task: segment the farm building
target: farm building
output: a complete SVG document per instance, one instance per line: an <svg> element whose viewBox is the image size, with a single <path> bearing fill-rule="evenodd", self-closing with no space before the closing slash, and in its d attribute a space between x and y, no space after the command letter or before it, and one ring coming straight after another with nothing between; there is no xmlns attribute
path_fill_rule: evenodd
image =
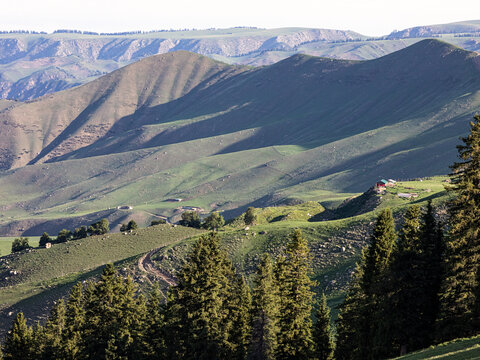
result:
<svg viewBox="0 0 480 360"><path fill-rule="evenodd" d="M381 180L376 183L376 187L386 187L388 183L388 181L384 179Z"/></svg>

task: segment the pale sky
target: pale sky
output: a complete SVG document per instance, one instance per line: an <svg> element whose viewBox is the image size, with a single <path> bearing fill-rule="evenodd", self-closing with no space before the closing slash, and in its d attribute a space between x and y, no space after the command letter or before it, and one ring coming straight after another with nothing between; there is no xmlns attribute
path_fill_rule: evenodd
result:
<svg viewBox="0 0 480 360"><path fill-rule="evenodd" d="M222 0L60 0L0 0L0 30L34 30L51 32L56 29L68 29L87 30L99 32L111 32L141 30L193 28L201 29L210 28L223 28L237 26L253 26L265 28L288 27L292 26L349 30L353 30L363 34L375 36L388 34L395 29L399 30L418 25L427 25L468 20L480 20L480 0L349 0L238 0L234 1Z"/></svg>

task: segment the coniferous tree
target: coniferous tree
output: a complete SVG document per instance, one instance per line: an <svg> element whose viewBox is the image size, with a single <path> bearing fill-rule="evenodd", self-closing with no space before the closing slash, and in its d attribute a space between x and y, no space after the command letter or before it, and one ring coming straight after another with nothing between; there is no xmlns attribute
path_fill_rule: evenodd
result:
<svg viewBox="0 0 480 360"><path fill-rule="evenodd" d="M460 160L452 166L452 190L456 195L449 208L449 231L446 244L446 275L442 286L440 298L440 312L438 326L440 339L444 340L472 335L480 331L480 282L480 263L479 259L480 249L480 197L478 196L480 183L480 125L480 115L476 115L470 125L470 134L466 137L462 138L463 144L457 146Z"/></svg>
<svg viewBox="0 0 480 360"><path fill-rule="evenodd" d="M274 360L277 349L277 345L279 309L279 301L278 287L274 277L273 264L269 255L264 254L258 267L254 280L253 297L252 301L253 313L253 317L252 334L249 355L249 359L254 360Z"/></svg>
<svg viewBox="0 0 480 360"><path fill-rule="evenodd" d="M322 294L320 302L319 307L316 313L316 321L313 332L313 336L315 344L315 358L318 360L332 360L334 355L334 341L331 329L330 322L330 309L327 304L325 294Z"/></svg>
<svg viewBox="0 0 480 360"><path fill-rule="evenodd" d="M377 330L383 323L381 316L385 300L385 290L383 286L385 282L385 277L391 262L391 256L397 236L395 230L393 216L390 209L385 209L378 215L369 245L362 255L362 260L357 268L357 272L348 292L345 300L340 309L338 327L337 358L342 359L371 359L378 358L378 353L383 351L378 346L376 338L378 334Z"/></svg>
<svg viewBox="0 0 480 360"><path fill-rule="evenodd" d="M204 219L204 223L202 225L204 229L216 231L220 228L225 224L224 218L216 211L213 211L209 216Z"/></svg>
<svg viewBox="0 0 480 360"><path fill-rule="evenodd" d="M435 327L435 322L438 317L439 311L439 294L444 273L444 255L445 251L443 231L441 226L435 218L435 211L430 200L429 200L425 213L423 214L422 235L422 254L424 278L423 279L425 285L423 295L425 300L423 304L423 332L422 339L423 347L429 345L434 341Z"/></svg>
<svg viewBox="0 0 480 360"><path fill-rule="evenodd" d="M251 329L251 312L252 302L250 290L244 278L236 275L232 281L233 285L230 302L231 304L230 308L231 328L229 341L232 347L232 359L241 360L245 360L247 357L250 341Z"/></svg>
<svg viewBox="0 0 480 360"><path fill-rule="evenodd" d="M23 314L21 312L17 314L12 326L11 331L7 334L3 348L3 355L5 360L16 360L20 359L31 360L35 360L36 358L35 350L32 345L32 330L27 325Z"/></svg>
<svg viewBox="0 0 480 360"><path fill-rule="evenodd" d="M336 324L336 329L337 335L336 339L335 358L338 360L362 360L360 349L359 347L361 336L359 329L361 329L363 310L366 300L365 296L360 285L360 282L362 278L365 259L365 251L362 251L362 255L360 260L356 267L353 277L349 285L344 301L339 307L339 312Z"/></svg>
<svg viewBox="0 0 480 360"><path fill-rule="evenodd" d="M133 296L133 289L127 289L121 278L117 274L112 264L107 264L103 271L100 280L91 288L86 288L85 317L84 331L82 341L83 343L81 357L96 359L123 357L127 357L132 343L130 330L126 326L131 320L131 315L127 304L130 303L130 297Z"/></svg>
<svg viewBox="0 0 480 360"><path fill-rule="evenodd" d="M147 311L145 337L145 346L144 357L148 358L165 359L167 358L165 353L166 349L166 340L168 337L165 332L165 316L162 304L162 294L156 284L150 293L146 306Z"/></svg>
<svg viewBox="0 0 480 360"><path fill-rule="evenodd" d="M377 219L372 235L370 244L365 254L365 259L363 272L360 284L363 293L365 297L361 311L362 311L359 331L361 336L359 345L360 356L365 359L375 359L378 348L375 343L376 337L376 330L381 322L379 315L385 299L385 295L383 286L385 274L389 267L391 260L391 256L397 236L392 212L388 207L380 213Z"/></svg>
<svg viewBox="0 0 480 360"><path fill-rule="evenodd" d="M232 356L230 340L231 335L232 321L230 309L231 302L232 281L235 271L231 262L219 247L219 239L217 233L201 236L194 245L184 266L178 274L178 284L170 289L166 311L167 331L172 340L167 345L167 356L171 358L194 359L224 359Z"/></svg>
<svg viewBox="0 0 480 360"><path fill-rule="evenodd" d="M66 304L65 325L62 338L63 357L67 360L71 360L78 359L81 351L81 342L83 334L83 328L85 321L84 299L83 292L83 288L81 283L77 283L73 288Z"/></svg>
<svg viewBox="0 0 480 360"><path fill-rule="evenodd" d="M249 207L245 213L244 216L244 222L246 225L250 225L254 224L256 220L255 209L254 207Z"/></svg>
<svg viewBox="0 0 480 360"><path fill-rule="evenodd" d="M392 256L392 261L383 290L389 295L388 299L379 305L384 307L380 312L383 320L377 328L377 353L384 357L395 355L420 348L423 344L422 337L424 326L423 312L426 299L424 295L426 290L424 258L422 243L423 232L421 222L421 212L418 204L407 209L397 245Z"/></svg>
<svg viewBox="0 0 480 360"><path fill-rule="evenodd" d="M66 310L64 302L62 298L58 303L54 305L50 313L50 315L44 327L45 347L43 351L42 357L46 359L58 359L62 358L63 354L62 343L62 337L65 326L65 314Z"/></svg>
<svg viewBox="0 0 480 360"><path fill-rule="evenodd" d="M311 289L314 283L309 277L312 272L310 255L307 243L300 230L296 229L290 236L286 249L286 257L279 268L277 282L281 299L280 308L277 359L310 359L313 354L312 323L311 317L312 309L312 301L313 293Z"/></svg>

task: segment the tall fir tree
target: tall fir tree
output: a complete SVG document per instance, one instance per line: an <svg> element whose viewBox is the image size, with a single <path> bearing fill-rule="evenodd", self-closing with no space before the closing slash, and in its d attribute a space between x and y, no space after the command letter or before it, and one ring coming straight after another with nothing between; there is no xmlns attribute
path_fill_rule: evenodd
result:
<svg viewBox="0 0 480 360"><path fill-rule="evenodd" d="M383 288L388 297L380 306L381 321L378 327L376 338L377 354L384 357L402 354L415 349L421 348L423 344L424 321L423 317L425 298L425 287L429 285L425 281L425 265L422 244L423 234L421 220L421 211L419 205L413 205L406 211L397 246L393 252L391 265L386 277Z"/></svg>
<svg viewBox="0 0 480 360"><path fill-rule="evenodd" d="M278 272L277 282L279 289L279 295L282 299L280 306L279 326L280 330L278 336L277 359L311 359L313 355L314 345L312 335L312 303L313 293L312 288L314 283L309 276L312 272L311 261L307 240L303 236L300 230L296 229L290 236L286 249L285 261L281 265Z"/></svg>
<svg viewBox="0 0 480 360"><path fill-rule="evenodd" d="M249 359L254 360L274 360L277 349L277 345L279 309L279 291L274 276L273 262L268 254L264 254L258 266L254 281L252 301L253 322L252 329L252 335L249 355Z"/></svg>
<svg viewBox="0 0 480 360"><path fill-rule="evenodd" d="M74 360L79 358L83 328L85 321L84 299L82 283L79 282L73 287L66 304L65 327L62 336L62 346L65 360Z"/></svg>
<svg viewBox="0 0 480 360"><path fill-rule="evenodd" d="M29 360L37 360L35 349L33 348L32 335L32 329L27 326L24 315L21 312L16 315L10 331L6 337L3 348L3 355L5 360L16 360L20 359Z"/></svg>
<svg viewBox="0 0 480 360"><path fill-rule="evenodd" d="M63 298L55 304L51 310L50 315L45 325L44 329L45 343L45 347L42 358L45 359L59 359L63 357L62 341L62 337L65 326L65 322L66 318L65 315L66 311L65 304Z"/></svg>
<svg viewBox="0 0 480 360"><path fill-rule="evenodd" d="M135 288L130 280L125 283L122 278L118 276L112 264L107 264L103 271L99 281L91 288L86 288L85 305L85 318L82 352L79 357L89 359L118 358L127 357L132 353L134 338L132 333L137 325L133 315L135 303L133 299Z"/></svg>
<svg viewBox="0 0 480 360"><path fill-rule="evenodd" d="M480 115L476 115L470 125L470 134L466 137L462 138L463 144L457 146L460 160L452 166L451 189L456 195L449 208L449 231L446 244L446 272L440 295L440 312L438 324L438 330L439 338L444 340L476 334L480 329L480 288L479 284L480 272L480 178Z"/></svg>
<svg viewBox="0 0 480 360"><path fill-rule="evenodd" d="M146 306L147 314L146 321L144 357L149 358L162 359L166 359L166 340L168 336L165 332L165 319L164 308L162 304L163 300L163 296L157 284L155 284L149 295Z"/></svg>
<svg viewBox="0 0 480 360"><path fill-rule="evenodd" d="M252 321L251 314L252 300L250 290L243 276L236 276L232 281L233 285L230 301L230 307L231 329L229 329L230 336L229 341L231 345L232 360L245 360L247 357L249 347Z"/></svg>
<svg viewBox="0 0 480 360"><path fill-rule="evenodd" d="M360 331L362 322L363 308L365 306L366 298L364 293L360 285L363 275L363 271L365 260L365 248L362 252L360 260L357 264L353 276L346 293L345 298L339 308L338 317L336 323L336 329L337 335L336 339L335 358L338 360L362 360L360 348L359 346L361 337Z"/></svg>
<svg viewBox="0 0 480 360"><path fill-rule="evenodd" d="M333 335L331 330L330 321L330 309L327 304L325 294L322 294L320 301L319 307L316 313L316 321L313 332L313 336L315 344L315 360L332 360L334 355L334 342Z"/></svg>
<svg viewBox="0 0 480 360"><path fill-rule="evenodd" d="M232 282L235 272L232 264L225 252L220 249L218 235L213 232L207 235L203 235L194 245L185 264L178 275L178 284L170 289L166 312L167 330L172 339L167 345L167 356L171 358L194 359L221 359L233 357L232 347L229 342L232 327L231 308L231 292L234 286Z"/></svg>
<svg viewBox="0 0 480 360"><path fill-rule="evenodd" d="M378 358L378 354L383 349L377 345L378 329L382 324L383 320L380 315L385 301L385 290L383 286L385 282L385 276L390 265L392 252L394 248L397 236L393 216L391 210L387 208L382 211L377 218L368 248L362 254L362 260L357 268L357 272L351 285L344 302L340 308L338 328L337 358L342 359L360 359L365 360Z"/></svg>
<svg viewBox="0 0 480 360"><path fill-rule="evenodd" d="M431 344L435 339L435 322L438 318L440 305L439 300L439 296L442 280L444 276L444 262L445 248L442 224L437 221L435 217L435 210L430 200L423 215L422 234L422 253L424 280L424 302L422 307L423 319L423 331L421 334L423 348Z"/></svg>

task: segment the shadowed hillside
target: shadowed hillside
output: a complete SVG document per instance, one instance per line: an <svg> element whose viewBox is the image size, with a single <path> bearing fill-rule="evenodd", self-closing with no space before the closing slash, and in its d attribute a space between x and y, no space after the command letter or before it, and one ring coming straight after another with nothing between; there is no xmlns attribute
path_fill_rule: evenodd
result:
<svg viewBox="0 0 480 360"><path fill-rule="evenodd" d="M67 217L99 211L127 204L152 213L170 216L182 206L199 206L205 209L233 210L232 216L250 203L260 206L272 205L271 199L298 198L309 200L313 195L325 201L338 199L338 192L354 193L369 187L381 177L408 178L446 173L450 164L455 160L455 146L472 116L480 107L480 59L478 55L437 40L426 40L376 60L359 62L328 59L297 55L271 66L259 68L231 67L194 54L182 52L148 58L81 87L20 105L0 113L2 143L8 144L3 150L3 169L15 168L0 175L0 205L6 209L2 222L21 219ZM184 198L182 205L164 202L169 198Z"/></svg>

